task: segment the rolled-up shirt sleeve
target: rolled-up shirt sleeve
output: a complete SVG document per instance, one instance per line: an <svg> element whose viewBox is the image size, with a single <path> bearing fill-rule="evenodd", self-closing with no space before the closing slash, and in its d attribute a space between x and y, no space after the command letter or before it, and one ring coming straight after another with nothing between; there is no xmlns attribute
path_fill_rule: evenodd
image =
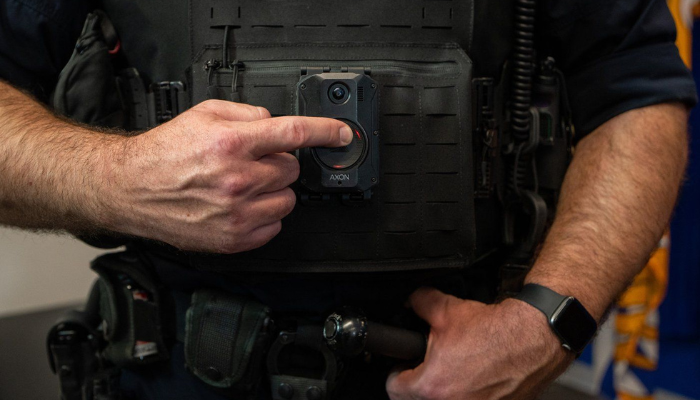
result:
<svg viewBox="0 0 700 400"><path fill-rule="evenodd" d="M577 133L577 140L589 133L608 120L626 111L665 102L681 102L693 107L697 100L696 89L691 73L684 64L675 45L676 30L674 21L664 0L631 0L625 1L591 0L551 0L540 5L540 52L555 56L566 78L573 118Z"/></svg>

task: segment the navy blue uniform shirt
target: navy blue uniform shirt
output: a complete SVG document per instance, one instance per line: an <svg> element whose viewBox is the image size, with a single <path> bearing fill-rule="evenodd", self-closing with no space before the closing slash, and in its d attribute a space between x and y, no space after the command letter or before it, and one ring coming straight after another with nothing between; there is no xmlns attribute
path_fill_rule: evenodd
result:
<svg viewBox="0 0 700 400"><path fill-rule="evenodd" d="M541 54L553 55L566 76L579 139L609 119L627 110L668 101L680 101L692 105L696 100L695 87L691 76L681 60L674 44L675 26L664 0L548 0L539 2L537 43ZM90 6L89 0L4 0L0 5L0 78L30 91L45 101L56 83L60 71L69 58Z"/></svg>

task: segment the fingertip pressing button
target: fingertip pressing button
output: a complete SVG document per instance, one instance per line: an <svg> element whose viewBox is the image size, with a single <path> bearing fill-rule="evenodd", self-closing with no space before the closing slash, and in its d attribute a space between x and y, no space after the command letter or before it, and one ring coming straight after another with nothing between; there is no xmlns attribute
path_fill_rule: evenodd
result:
<svg viewBox="0 0 700 400"><path fill-rule="evenodd" d="M352 130L348 125L344 125L340 130L340 140L341 138L342 145L346 145L350 144L353 139L353 134Z"/></svg>

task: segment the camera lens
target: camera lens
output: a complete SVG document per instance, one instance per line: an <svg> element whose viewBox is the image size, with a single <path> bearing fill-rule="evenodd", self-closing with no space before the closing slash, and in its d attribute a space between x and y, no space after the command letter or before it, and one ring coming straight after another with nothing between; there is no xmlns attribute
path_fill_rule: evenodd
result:
<svg viewBox="0 0 700 400"><path fill-rule="evenodd" d="M345 97L345 93L346 93L344 89L340 87L335 87L333 90L332 94L335 99L337 100L341 100Z"/></svg>
<svg viewBox="0 0 700 400"><path fill-rule="evenodd" d="M328 91L328 95L330 100L335 104L343 104L348 100L349 96L349 89L342 83L338 82L331 85Z"/></svg>

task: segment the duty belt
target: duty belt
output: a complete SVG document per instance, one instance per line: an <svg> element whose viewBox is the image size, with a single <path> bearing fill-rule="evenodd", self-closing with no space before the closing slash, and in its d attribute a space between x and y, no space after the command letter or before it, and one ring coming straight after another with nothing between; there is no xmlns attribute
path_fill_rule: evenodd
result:
<svg viewBox="0 0 700 400"><path fill-rule="evenodd" d="M189 371L222 394L253 398L263 380L265 369L274 400L319 400L327 398L346 373L350 360L367 353L412 362L420 362L425 352L427 340L425 334L368 321L360 309L354 308L340 308L325 319L315 320L272 313L269 308L252 299L213 289L200 289L191 295L174 291L175 307L169 306L158 283L150 277L147 260L132 251L102 256L93 262L93 269L99 272L101 278L95 283L85 312L73 311L62 318L49 334L47 345L52 369L59 375L63 396L68 400L118 399L119 369L163 363L169 359L169 349L174 340L184 343L185 360ZM310 361L303 355L309 352L320 355L323 361L319 364ZM316 372L299 374L292 371L299 367ZM298 359L288 357L290 348L300 354Z"/></svg>

